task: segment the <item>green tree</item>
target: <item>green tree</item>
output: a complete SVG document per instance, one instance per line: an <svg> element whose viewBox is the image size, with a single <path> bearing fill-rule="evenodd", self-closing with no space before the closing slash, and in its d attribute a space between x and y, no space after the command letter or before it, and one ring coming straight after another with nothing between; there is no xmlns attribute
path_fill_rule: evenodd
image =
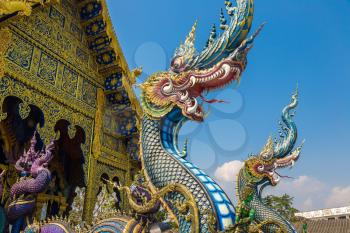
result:
<svg viewBox="0 0 350 233"><path fill-rule="evenodd" d="M292 222L296 221L295 213L299 211L297 209L293 207L293 199L295 199L287 194L283 194L285 195L279 196L269 195L263 198L263 200L265 204L273 209L283 216L288 220Z"/></svg>

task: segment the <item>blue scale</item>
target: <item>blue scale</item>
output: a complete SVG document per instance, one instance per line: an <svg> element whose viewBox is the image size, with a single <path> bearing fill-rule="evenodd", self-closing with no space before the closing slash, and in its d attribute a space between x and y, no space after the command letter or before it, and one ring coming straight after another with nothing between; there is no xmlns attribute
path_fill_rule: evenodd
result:
<svg viewBox="0 0 350 233"><path fill-rule="evenodd" d="M232 204L223 190L218 186L214 180L207 175L200 169L180 156L182 154L179 150L177 146L177 139L178 133L181 127L185 121L185 117L181 113L180 109L176 108L165 117L162 122L161 129L161 138L163 147L176 159L182 163L203 185L206 189L215 208L217 216L217 220L219 221L220 230L223 230L229 226L235 224L235 210Z"/></svg>

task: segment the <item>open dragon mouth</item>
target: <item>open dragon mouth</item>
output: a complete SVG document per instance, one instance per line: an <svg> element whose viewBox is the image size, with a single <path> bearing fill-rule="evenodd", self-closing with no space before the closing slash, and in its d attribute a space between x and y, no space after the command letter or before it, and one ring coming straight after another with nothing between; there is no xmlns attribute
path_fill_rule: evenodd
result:
<svg viewBox="0 0 350 233"><path fill-rule="evenodd" d="M291 178L286 176L282 176L275 170L289 167L292 168L299 157L299 151L295 151L297 152L290 154L290 155L283 158L277 159L275 159L272 163L266 164L260 164L256 166L256 171L261 174L263 174L268 177L268 178L273 186L277 185L281 179L282 178Z"/></svg>
<svg viewBox="0 0 350 233"><path fill-rule="evenodd" d="M200 71L198 70L185 73L182 77L177 77L174 79L167 78L162 84L161 89L162 94L166 96L172 96L179 107L181 107L184 115L194 120L202 121L204 116L203 107L198 102L197 97L199 97L205 102L210 103L223 102L219 100L206 100L203 96L203 92L207 92L224 87L234 81L239 82L241 73L245 66L240 62L233 61L229 58L220 62L215 66L209 69Z"/></svg>

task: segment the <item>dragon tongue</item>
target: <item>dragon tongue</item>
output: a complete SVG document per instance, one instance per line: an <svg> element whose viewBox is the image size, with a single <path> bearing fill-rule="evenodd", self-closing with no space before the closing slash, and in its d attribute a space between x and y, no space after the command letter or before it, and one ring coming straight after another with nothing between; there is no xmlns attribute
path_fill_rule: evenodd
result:
<svg viewBox="0 0 350 233"><path fill-rule="evenodd" d="M210 103L229 103L227 101L218 99L207 99L202 95L200 95L200 97L204 102L212 104Z"/></svg>

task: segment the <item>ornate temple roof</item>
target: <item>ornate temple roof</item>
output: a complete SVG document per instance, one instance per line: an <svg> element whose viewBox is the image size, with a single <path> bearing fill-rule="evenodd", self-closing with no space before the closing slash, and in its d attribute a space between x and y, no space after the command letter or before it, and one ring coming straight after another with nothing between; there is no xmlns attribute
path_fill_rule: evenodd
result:
<svg viewBox="0 0 350 233"><path fill-rule="evenodd" d="M122 73L116 73L107 77L106 76L105 88L111 92L117 93L118 87L122 86L125 90L131 104L134 109L138 115L142 115L142 110L131 87L135 82L136 75L138 74L138 69L131 72L126 61L113 28L113 25L110 18L107 5L105 0L99 1L81 1L85 3L85 7L87 7L91 4L101 4L102 8L99 14L102 18L105 24L105 33L108 37L111 43L106 42L105 37L100 37L94 38L91 44L91 49L92 49L98 52L97 58L98 62L101 58L101 65L106 65L105 63L104 56L108 57L109 55L111 60L115 59L110 67L107 63L106 69L110 69L111 66L115 66L116 70L121 69ZM114 85L113 78L121 76L121 84L118 80ZM118 103L118 98L113 100L118 104L120 104L120 100ZM119 93L123 96L124 92L122 89ZM86 8L82 8L83 11ZM101 45L100 40L102 43L102 48ZM103 45L105 47L103 50ZM103 68L101 71L103 72Z"/></svg>
<svg viewBox="0 0 350 233"><path fill-rule="evenodd" d="M138 116L142 114L142 110L132 89L132 84L134 84L136 76L139 74L139 70L130 71L120 46L114 30L112 22L110 18L107 5L105 0L76 0L77 6L78 5L81 23L85 30L91 52L94 56L98 66L97 68L99 73L103 76L105 81L104 85L108 94L108 98L112 104L119 104L118 108L122 108L121 105L126 105L123 107L131 106ZM11 1L4 0L0 0L0 22L12 17L13 16L22 15L29 16L35 8L40 7L39 0L32 0L23 2L23 5L12 5ZM70 4L68 0L63 0L61 1L44 1L43 6L44 7L56 2L61 2L58 4Z"/></svg>
<svg viewBox="0 0 350 233"><path fill-rule="evenodd" d="M19 3L12 5L13 2L5 0L0 0L0 23L14 17L23 17L28 16L45 7L49 7L54 4L59 4L64 7L74 10L80 19L80 24L84 32L90 53L94 61L94 69L96 73L95 83L99 86L104 87L107 101L108 102L106 110L118 124L113 129L113 136L118 137L126 137L130 138L128 148L132 148L136 149L138 142L137 137L140 117L142 114L142 110L134 92L132 86L135 82L135 78L142 72L138 69L130 71L127 63L120 46L108 11L106 0L46 0L41 4L41 0L30 0Z"/></svg>
<svg viewBox="0 0 350 233"><path fill-rule="evenodd" d="M107 97L116 110L121 110L125 107L131 106L138 116L142 115L142 110L132 89L132 86L135 82L135 74L138 72L131 72L126 61L115 33L109 14L107 5L105 0L95 1L97 0L79 0L80 12L80 17L85 28L85 32L88 38L89 46L93 53L99 66L98 68L99 72L105 77L105 89L108 93Z"/></svg>

